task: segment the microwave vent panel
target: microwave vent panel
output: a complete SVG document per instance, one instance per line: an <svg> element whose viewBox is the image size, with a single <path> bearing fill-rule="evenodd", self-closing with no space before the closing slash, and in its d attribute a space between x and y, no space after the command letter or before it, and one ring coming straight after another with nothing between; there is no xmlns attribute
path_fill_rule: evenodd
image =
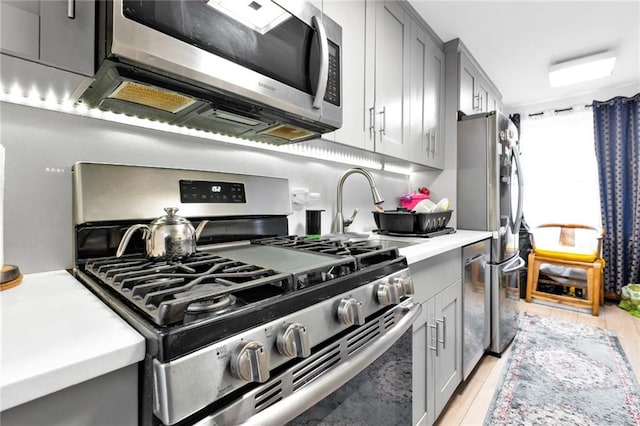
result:
<svg viewBox="0 0 640 426"><path fill-rule="evenodd" d="M259 133L291 141L296 141L302 139L307 138L315 134L314 133L291 125L283 124L271 128Z"/></svg>
<svg viewBox="0 0 640 426"><path fill-rule="evenodd" d="M196 100L174 92L164 90L151 86L128 81L122 81L119 85L108 97L109 98L140 104L175 114L194 104Z"/></svg>

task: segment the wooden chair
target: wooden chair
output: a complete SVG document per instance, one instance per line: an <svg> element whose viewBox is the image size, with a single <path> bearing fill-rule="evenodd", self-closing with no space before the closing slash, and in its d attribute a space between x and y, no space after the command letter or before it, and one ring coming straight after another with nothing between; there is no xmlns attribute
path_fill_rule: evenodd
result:
<svg viewBox="0 0 640 426"><path fill-rule="evenodd" d="M531 302L532 298L583 308L590 308L592 315L597 316L599 312L599 306L604 303L604 292L602 286L605 261L601 257L601 244L604 233L602 229L579 224L544 224L532 229L532 249L528 258L528 271L526 293L526 301ZM544 278L539 275L543 266L543 274L549 278ZM546 286L547 291L542 291L541 283L543 290Z"/></svg>

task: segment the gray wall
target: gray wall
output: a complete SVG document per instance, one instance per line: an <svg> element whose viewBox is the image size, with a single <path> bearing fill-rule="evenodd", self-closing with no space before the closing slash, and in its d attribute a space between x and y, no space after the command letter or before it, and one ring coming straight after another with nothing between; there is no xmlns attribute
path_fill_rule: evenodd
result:
<svg viewBox="0 0 640 426"><path fill-rule="evenodd" d="M89 118L0 102L0 142L5 148L4 248L5 263L18 265L24 273L30 273L72 267L71 178L71 166L78 161L94 161L175 167L254 174L288 178L292 189L302 187L321 194L321 199L307 208L326 210L323 216L323 233L329 233L335 210L336 184L340 176L350 166L331 162L234 146L229 144L187 136L171 134ZM361 212L349 230L366 231L376 228L370 212L372 206L369 187L363 176L353 175L345 183L344 209L349 213L357 206ZM391 209L398 204L400 194L407 192L409 186L408 177L381 171L372 171L383 196L387 201L384 208ZM304 208L295 207L289 218L289 233L304 234Z"/></svg>

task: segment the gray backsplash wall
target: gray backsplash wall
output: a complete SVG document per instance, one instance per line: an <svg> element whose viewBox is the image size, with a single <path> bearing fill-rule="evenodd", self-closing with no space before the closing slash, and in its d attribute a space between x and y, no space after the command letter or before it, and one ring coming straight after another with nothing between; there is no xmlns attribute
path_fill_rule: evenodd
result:
<svg viewBox="0 0 640 426"><path fill-rule="evenodd" d="M261 175L289 178L290 188L305 188L321 194L321 199L305 208L323 209L322 233L329 233L335 210L336 186L338 179L349 166L336 163L251 149L188 136L172 134L83 117L0 102L0 142L6 149L4 214L4 237L5 263L18 265L25 274L72 267L71 166L78 161L93 161L186 168ZM371 214L372 207L370 190L365 177L353 174L345 183L344 208L348 216L356 206L361 211L350 230L355 231L367 231L376 228ZM385 209L396 208L400 195L409 189L409 179L405 176L372 170L378 186L386 200ZM304 234L305 207L295 207L289 218L289 233Z"/></svg>

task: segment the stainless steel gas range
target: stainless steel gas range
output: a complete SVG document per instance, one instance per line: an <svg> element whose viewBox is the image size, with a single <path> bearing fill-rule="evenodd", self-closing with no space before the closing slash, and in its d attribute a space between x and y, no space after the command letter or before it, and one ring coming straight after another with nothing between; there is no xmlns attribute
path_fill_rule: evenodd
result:
<svg viewBox="0 0 640 426"><path fill-rule="evenodd" d="M286 179L203 171L95 163L76 163L73 174L75 276L146 338L146 356L140 367L140 423L146 425L259 423L264 424L305 423L333 417L372 415L371 399L379 400L380 417L394 415L393 424L411 423L411 364L396 362L411 355L411 326L420 313L420 305L412 303L413 286L406 261L395 248L383 248L367 241L355 242L312 239L288 235L289 187ZM163 244L181 244L193 235L182 231L205 221L198 229L196 252L180 255L150 256L149 248L150 234L161 229L164 234L153 236ZM118 250L127 228L134 231L125 250ZM349 399L339 392L351 385L358 397ZM138 233L133 225L153 222ZM358 400L367 408L359 413ZM342 404L347 415L335 410ZM169 215L158 219L166 207Z"/></svg>

